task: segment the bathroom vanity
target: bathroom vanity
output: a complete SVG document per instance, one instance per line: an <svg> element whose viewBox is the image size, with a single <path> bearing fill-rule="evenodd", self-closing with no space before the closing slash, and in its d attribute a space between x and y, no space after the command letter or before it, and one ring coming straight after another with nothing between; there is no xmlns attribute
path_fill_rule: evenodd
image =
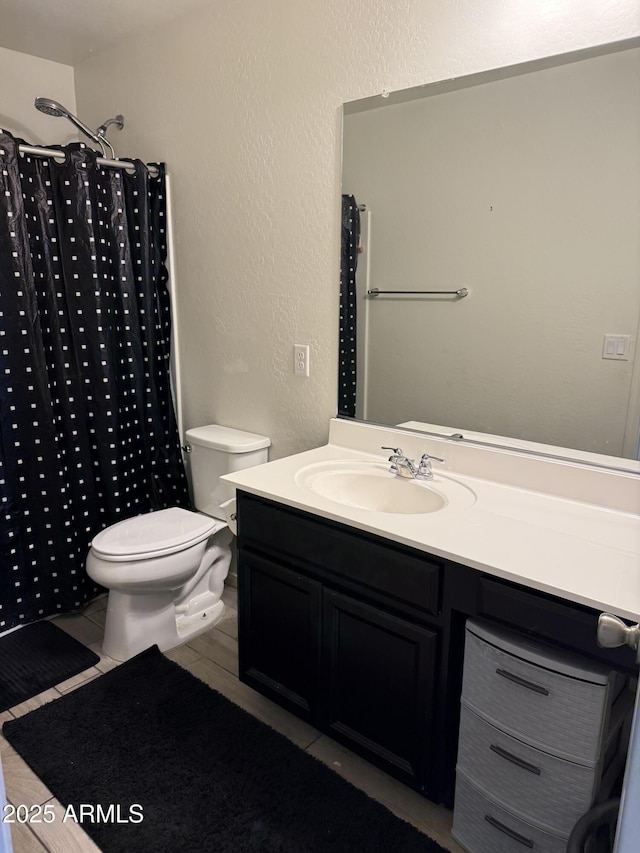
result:
<svg viewBox="0 0 640 853"><path fill-rule="evenodd" d="M634 652L629 648L603 649L596 644L597 619L603 609L636 621L640 613L640 536L638 480L632 473L611 473L570 464L553 469L554 462L449 445L368 425L333 422L330 445L228 477L237 487L239 554L239 678L436 802L453 804L466 619L478 616L630 674L637 674ZM367 494L377 491L377 480L364 481L352 472L362 470L376 476L387 460L379 446L400 443L415 459L425 449L448 460L427 487L444 498L444 504L432 512L363 508ZM577 495L601 494L599 504L578 500ZM359 499L348 490L370 481ZM416 483L399 483L399 487L415 489Z"/></svg>

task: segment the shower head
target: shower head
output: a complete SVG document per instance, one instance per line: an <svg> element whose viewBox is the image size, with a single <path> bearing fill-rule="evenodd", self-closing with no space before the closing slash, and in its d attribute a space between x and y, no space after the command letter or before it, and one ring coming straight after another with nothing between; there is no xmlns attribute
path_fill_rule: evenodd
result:
<svg viewBox="0 0 640 853"><path fill-rule="evenodd" d="M113 157L113 149L108 142L95 133L57 101L47 98L36 97L34 105L37 109L47 115L58 117L64 117L77 127L80 131L99 145L103 156L106 156L105 142L111 148L111 152Z"/></svg>
<svg viewBox="0 0 640 853"><path fill-rule="evenodd" d="M47 115L58 117L67 117L68 113L62 105L55 101L50 99L39 97L35 99L35 108Z"/></svg>

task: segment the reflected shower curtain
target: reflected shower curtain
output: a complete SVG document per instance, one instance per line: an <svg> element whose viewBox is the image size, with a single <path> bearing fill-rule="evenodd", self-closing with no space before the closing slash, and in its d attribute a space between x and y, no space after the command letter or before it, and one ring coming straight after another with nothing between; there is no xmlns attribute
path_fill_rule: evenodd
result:
<svg viewBox="0 0 640 853"><path fill-rule="evenodd" d="M86 575L84 564L92 537L105 526L136 514L173 505L190 506L171 397L169 377L170 310L166 271L164 177L152 178L143 163L136 162L135 174L96 166L97 153L78 143L65 147L66 162L18 155L18 140L0 130L0 496L0 630L79 607L100 591Z"/></svg>
<svg viewBox="0 0 640 853"><path fill-rule="evenodd" d="M360 232L360 213L355 197L351 195L342 195L341 261L339 353L338 415L355 417L356 409L356 273Z"/></svg>

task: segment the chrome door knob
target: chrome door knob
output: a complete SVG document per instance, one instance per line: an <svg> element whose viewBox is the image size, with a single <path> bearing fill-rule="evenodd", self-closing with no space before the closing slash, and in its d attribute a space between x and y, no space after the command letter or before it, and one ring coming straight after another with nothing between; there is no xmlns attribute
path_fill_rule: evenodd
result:
<svg viewBox="0 0 640 853"><path fill-rule="evenodd" d="M640 663L640 623L633 626L628 626L617 616L608 613L604 613L599 616L597 631L597 641L600 646L606 648L612 648L627 645L638 652L638 659Z"/></svg>

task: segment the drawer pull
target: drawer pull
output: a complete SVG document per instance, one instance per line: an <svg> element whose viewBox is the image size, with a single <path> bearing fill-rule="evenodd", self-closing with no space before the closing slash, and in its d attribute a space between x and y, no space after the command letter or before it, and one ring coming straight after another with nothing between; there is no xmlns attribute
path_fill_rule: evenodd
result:
<svg viewBox="0 0 640 853"><path fill-rule="evenodd" d="M541 775L541 770L536 766L514 755L496 744L491 744L489 749L501 757L507 760L521 768L533 773L537 775Z"/></svg>
<svg viewBox="0 0 640 853"><path fill-rule="evenodd" d="M496 673L501 676L521 686L543 695L549 695L549 690L546 688L525 679L519 676L497 667Z"/></svg>
<svg viewBox="0 0 640 853"><path fill-rule="evenodd" d="M533 849L534 845L534 841L521 835L508 827L490 815L485 815L485 820L491 825L514 840L527 847Z"/></svg>

